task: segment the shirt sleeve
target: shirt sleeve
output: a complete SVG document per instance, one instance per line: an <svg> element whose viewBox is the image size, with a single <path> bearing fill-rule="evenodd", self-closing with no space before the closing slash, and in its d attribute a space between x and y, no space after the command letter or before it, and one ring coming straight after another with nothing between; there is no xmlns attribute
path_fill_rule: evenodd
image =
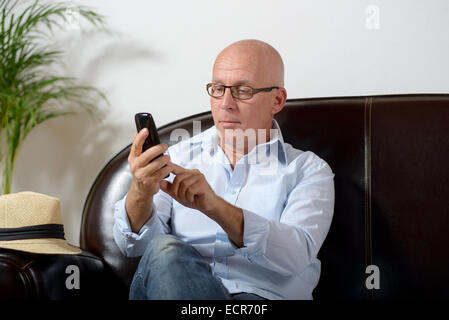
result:
<svg viewBox="0 0 449 320"><path fill-rule="evenodd" d="M115 203L114 210L114 223L113 230L114 240L122 253L127 257L137 257L143 255L144 252L148 244L155 235L170 233L170 222L172 198L161 190L153 197L153 213L151 217L142 227L138 233L134 233L131 228L125 206L127 194L123 198Z"/></svg>
<svg viewBox="0 0 449 320"><path fill-rule="evenodd" d="M286 276L298 275L315 260L318 252L328 233L333 215L334 203L334 175L331 169L325 161L321 160L305 170L299 182L289 193L280 221L272 221L261 216L256 213L243 209L244 221L244 230L243 237L244 247L238 248L233 244L235 250L251 262Z"/></svg>

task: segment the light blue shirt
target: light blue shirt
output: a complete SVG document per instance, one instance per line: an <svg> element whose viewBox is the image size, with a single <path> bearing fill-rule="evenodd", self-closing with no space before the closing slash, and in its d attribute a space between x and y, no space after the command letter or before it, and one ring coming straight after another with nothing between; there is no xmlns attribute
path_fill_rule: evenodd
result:
<svg viewBox="0 0 449 320"><path fill-rule="evenodd" d="M189 169L197 169L201 171L216 194L231 204L242 209L244 218L243 248L239 248L231 241L221 226L200 211L185 207L163 191L159 191L153 198L153 215L137 234L132 232L125 208L126 196L115 204L114 239L123 254L129 257L141 256L154 235L169 233L194 246L209 263L215 276L219 278L230 293L246 292L256 294L269 299L312 299L312 293L320 277L320 262L316 256L330 228L334 206L334 175L328 164L312 152L299 150L284 142L277 122L273 120L274 133L267 143L259 144L237 162L233 171L219 143L220 135L214 126L195 136L171 146L168 150L172 162ZM173 182L174 177L172 173L166 180Z"/></svg>

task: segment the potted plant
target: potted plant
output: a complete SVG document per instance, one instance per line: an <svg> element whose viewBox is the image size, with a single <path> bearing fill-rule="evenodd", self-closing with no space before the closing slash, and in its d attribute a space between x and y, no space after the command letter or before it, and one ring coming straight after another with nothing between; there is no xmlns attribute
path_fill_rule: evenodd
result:
<svg viewBox="0 0 449 320"><path fill-rule="evenodd" d="M55 30L66 30L75 12L77 18L82 19L97 28L104 25L104 17L85 7L62 3L16 0L0 0L0 156L0 162L2 166L2 190L4 194L10 193L15 161L22 143L33 128L45 121L57 117L74 113L78 110L84 110L93 115L99 97L107 101L105 96L96 88L78 84L75 78L58 75L50 69L60 61L63 51L55 49L51 40Z"/></svg>

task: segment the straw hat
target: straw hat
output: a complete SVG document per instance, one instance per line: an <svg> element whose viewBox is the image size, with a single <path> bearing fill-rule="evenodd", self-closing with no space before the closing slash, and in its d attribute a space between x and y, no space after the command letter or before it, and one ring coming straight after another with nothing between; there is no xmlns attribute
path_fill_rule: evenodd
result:
<svg viewBox="0 0 449 320"><path fill-rule="evenodd" d="M20 192L0 196L0 248L4 248L43 254L77 254L81 253L80 248L67 243L64 237L64 231L60 206L60 199L33 192Z"/></svg>

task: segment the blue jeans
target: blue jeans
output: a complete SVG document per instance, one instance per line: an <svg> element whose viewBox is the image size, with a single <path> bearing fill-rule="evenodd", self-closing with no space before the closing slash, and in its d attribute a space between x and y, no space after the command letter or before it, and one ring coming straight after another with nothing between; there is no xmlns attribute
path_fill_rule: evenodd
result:
<svg viewBox="0 0 449 320"><path fill-rule="evenodd" d="M210 265L204 259L194 247L178 239L172 235L159 235L153 238L141 259L131 285L129 298L133 300L262 300L265 299L255 294L247 293L230 294L217 277L213 276Z"/></svg>

